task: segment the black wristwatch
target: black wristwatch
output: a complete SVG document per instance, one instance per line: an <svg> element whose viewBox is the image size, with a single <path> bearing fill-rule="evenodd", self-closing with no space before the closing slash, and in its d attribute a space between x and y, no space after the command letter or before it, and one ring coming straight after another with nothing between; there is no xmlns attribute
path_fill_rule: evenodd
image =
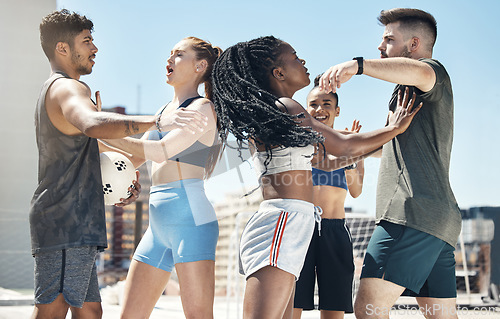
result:
<svg viewBox="0 0 500 319"><path fill-rule="evenodd" d="M363 73L363 61L364 61L363 57L356 57L354 58L353 59L353 60L357 60L358 66L358 70L356 74L357 75L362 75Z"/></svg>

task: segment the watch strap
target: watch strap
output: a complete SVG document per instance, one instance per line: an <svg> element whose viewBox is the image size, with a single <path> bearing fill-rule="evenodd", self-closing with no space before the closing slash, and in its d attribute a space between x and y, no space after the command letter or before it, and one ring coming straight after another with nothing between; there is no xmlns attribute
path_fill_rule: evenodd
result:
<svg viewBox="0 0 500 319"><path fill-rule="evenodd" d="M364 61L363 57L354 57L353 60L357 60L358 66L358 70L356 74L356 75L360 75L363 74L363 61Z"/></svg>

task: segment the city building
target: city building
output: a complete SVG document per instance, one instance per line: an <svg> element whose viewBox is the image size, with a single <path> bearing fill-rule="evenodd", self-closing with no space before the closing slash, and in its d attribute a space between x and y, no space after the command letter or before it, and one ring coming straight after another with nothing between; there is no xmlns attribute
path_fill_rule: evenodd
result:
<svg viewBox="0 0 500 319"><path fill-rule="evenodd" d="M262 198L261 190L257 190L245 197L243 191L226 194L224 200L214 204L219 223L219 238L216 251L215 276L216 277L215 290L217 295L226 295L228 289L232 289L243 280L243 276L238 275L238 250L240 237L244 227L250 216L257 211Z"/></svg>

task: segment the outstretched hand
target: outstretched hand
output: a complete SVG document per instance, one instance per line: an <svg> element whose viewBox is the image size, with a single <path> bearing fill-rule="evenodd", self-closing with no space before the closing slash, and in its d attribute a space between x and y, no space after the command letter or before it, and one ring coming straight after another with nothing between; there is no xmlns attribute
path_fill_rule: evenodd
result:
<svg viewBox="0 0 500 319"><path fill-rule="evenodd" d="M399 134L404 132L408 128L410 124L417 112L422 108L423 102L421 102L414 110L413 107L415 100L416 95L414 92L411 99L409 99L409 89L407 86L403 96L402 89L398 93L398 99L397 106L394 112L389 110L389 118L388 125L393 125L399 130Z"/></svg>
<svg viewBox="0 0 500 319"><path fill-rule="evenodd" d="M183 108L180 108L169 114L163 114L160 119L160 126L163 131L170 131L176 128L182 129L192 134L203 132L207 128L208 118L204 114L196 110L191 110Z"/></svg>
<svg viewBox="0 0 500 319"><path fill-rule="evenodd" d="M360 125L360 121L358 120L354 120L352 126L351 130L349 130L346 126L345 131L349 131L353 133L359 133L359 132L362 127L362 125Z"/></svg>
<svg viewBox="0 0 500 319"><path fill-rule="evenodd" d="M358 72L358 66L357 62L353 60L354 61L349 61L330 67L321 77L319 81L319 88L327 93L331 92L335 93L337 88L340 88L341 84L347 82L354 75Z"/></svg>

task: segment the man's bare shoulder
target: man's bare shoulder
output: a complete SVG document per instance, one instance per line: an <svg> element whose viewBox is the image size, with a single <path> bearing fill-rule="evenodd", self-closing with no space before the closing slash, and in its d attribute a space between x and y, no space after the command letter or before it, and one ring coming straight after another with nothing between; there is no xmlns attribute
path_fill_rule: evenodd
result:
<svg viewBox="0 0 500 319"><path fill-rule="evenodd" d="M48 91L48 96L52 99L64 99L73 96L90 96L91 92L90 87L85 83L81 81L69 78L60 78L55 81L51 86Z"/></svg>
<svg viewBox="0 0 500 319"><path fill-rule="evenodd" d="M86 109L83 106L89 103L92 104L90 99L91 95L91 89L83 82L69 78L60 78L53 82L46 95L45 106L49 118L54 126L63 133L69 135L77 135L82 134L82 130L78 128L76 123L81 123L82 111Z"/></svg>

